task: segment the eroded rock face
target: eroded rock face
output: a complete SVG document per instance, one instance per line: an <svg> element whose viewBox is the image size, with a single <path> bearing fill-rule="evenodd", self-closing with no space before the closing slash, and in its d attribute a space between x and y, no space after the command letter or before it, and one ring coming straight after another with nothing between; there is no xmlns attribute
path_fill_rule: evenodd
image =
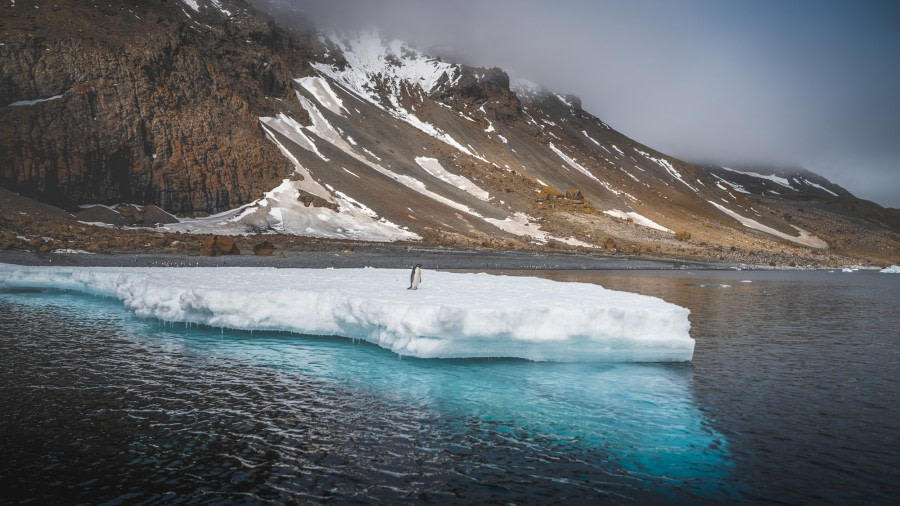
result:
<svg viewBox="0 0 900 506"><path fill-rule="evenodd" d="M40 8L0 6L0 110L0 185L64 208L83 203L128 202L157 205L167 211L186 215L217 212L249 202L277 184L293 168L263 134L257 117L285 110L306 117L292 97L291 78L305 67L314 41L297 39L234 8L231 19L212 9L185 16L180 2L123 2L101 7L89 2L56 0L32 2Z"/></svg>

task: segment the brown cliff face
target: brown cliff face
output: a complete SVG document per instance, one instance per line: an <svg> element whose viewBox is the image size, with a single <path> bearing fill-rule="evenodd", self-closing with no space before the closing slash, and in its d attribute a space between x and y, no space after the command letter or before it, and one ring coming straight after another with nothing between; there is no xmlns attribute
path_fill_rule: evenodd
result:
<svg viewBox="0 0 900 506"><path fill-rule="evenodd" d="M0 184L26 195L64 207L90 202L155 204L170 211L189 215L217 212L240 205L273 188L293 168L266 138L258 123L258 116L283 112L306 117L296 104L290 84L295 72L304 70L317 42L292 36L250 14L247 9L231 8L231 18L207 6L197 14L180 2L117 2L112 7L85 1L34 2L39 8L0 6L0 139ZM59 97L29 105L8 105L16 102Z"/></svg>

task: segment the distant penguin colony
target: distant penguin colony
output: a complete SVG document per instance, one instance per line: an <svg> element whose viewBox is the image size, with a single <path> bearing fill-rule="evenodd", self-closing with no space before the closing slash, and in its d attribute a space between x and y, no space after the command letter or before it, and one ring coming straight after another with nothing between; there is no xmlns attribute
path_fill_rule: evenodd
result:
<svg viewBox="0 0 900 506"><path fill-rule="evenodd" d="M416 290L421 281L422 275L422 264L416 264L413 268L411 273L410 280L410 286L407 290Z"/></svg>

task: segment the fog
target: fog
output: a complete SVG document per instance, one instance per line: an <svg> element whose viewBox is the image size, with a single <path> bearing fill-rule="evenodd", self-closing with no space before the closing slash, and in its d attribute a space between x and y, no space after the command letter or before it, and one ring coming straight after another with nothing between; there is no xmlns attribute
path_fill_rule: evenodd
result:
<svg viewBox="0 0 900 506"><path fill-rule="evenodd" d="M293 12L301 12L318 26L349 30L377 27L386 37L399 38L446 60L478 66L500 66L513 77L527 78L552 90L581 96L585 109L634 139L685 160L726 164L799 165L818 173L858 195L886 206L900 207L900 29L900 1L770 0L659 0L621 1L561 0L553 2L530 0L329 0L252 0L257 6L278 12L277 19L285 25L296 21Z"/></svg>

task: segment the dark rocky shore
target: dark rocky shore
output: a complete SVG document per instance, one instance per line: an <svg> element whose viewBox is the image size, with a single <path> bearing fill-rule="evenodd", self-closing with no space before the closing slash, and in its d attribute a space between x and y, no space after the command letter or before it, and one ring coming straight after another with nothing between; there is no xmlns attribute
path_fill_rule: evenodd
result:
<svg viewBox="0 0 900 506"><path fill-rule="evenodd" d="M151 254L131 253L109 254L61 253L35 253L19 251L0 251L0 262L21 265L113 267L263 267L286 268L408 268L420 262L427 269L550 269L573 270L630 270L713 269L718 270L735 268L731 265L684 261L639 259L572 253L542 253L526 251L484 251L425 248L358 247L351 251L316 251L288 252L285 257L245 255L213 257L181 254Z"/></svg>

